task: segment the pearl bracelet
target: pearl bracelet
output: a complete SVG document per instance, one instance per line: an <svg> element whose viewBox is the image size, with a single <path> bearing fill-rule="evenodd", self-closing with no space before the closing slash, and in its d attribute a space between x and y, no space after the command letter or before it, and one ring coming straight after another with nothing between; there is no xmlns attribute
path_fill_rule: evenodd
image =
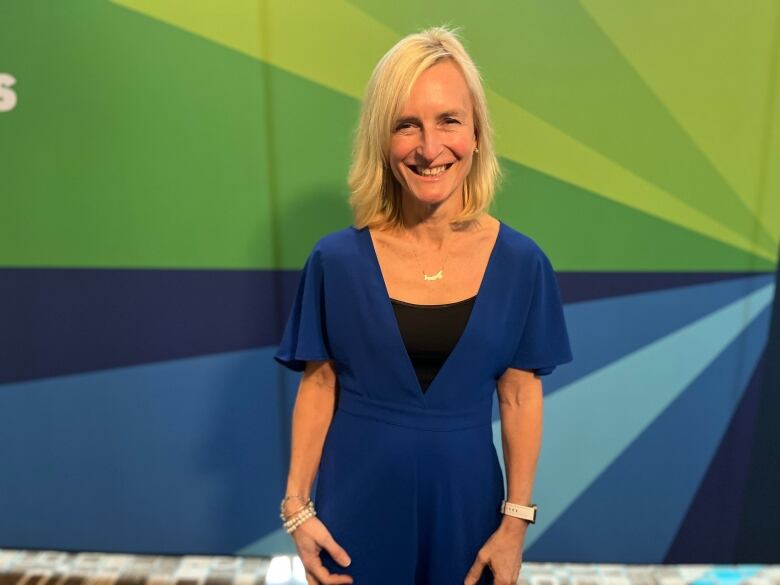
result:
<svg viewBox="0 0 780 585"><path fill-rule="evenodd" d="M289 499L295 497L303 498L301 496L287 496L282 502L280 506L281 509L280 516L283 521L285 529L289 533L291 533L306 520L311 517L316 515L316 512L313 501L309 498L306 499L305 505L288 516L285 515L284 510L284 503Z"/></svg>

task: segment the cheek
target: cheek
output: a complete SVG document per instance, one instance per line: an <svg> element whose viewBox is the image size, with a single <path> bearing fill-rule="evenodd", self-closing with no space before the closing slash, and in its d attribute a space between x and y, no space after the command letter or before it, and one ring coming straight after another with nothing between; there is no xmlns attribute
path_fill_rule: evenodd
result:
<svg viewBox="0 0 780 585"><path fill-rule="evenodd" d="M388 157L389 167L392 174L399 183L404 184L405 181L401 173L400 165L404 164L403 163L403 155L397 151L395 151L391 148L388 153Z"/></svg>
<svg viewBox="0 0 780 585"><path fill-rule="evenodd" d="M449 146L453 153L460 158L465 158L470 157L473 152L474 146L474 141L469 135L454 136L450 142L449 140Z"/></svg>

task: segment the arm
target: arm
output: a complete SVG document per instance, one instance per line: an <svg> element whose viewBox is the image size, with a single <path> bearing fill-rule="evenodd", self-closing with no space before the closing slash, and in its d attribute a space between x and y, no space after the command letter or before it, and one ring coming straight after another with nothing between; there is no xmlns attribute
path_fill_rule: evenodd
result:
<svg viewBox="0 0 780 585"><path fill-rule="evenodd" d="M331 361L308 361L299 386L292 417L291 456L288 474L286 494L299 494L305 498L310 497L311 488L318 470L324 442L334 413L337 384L337 377ZM285 502L285 513L289 514L300 508L304 502L296 498Z"/></svg>
<svg viewBox="0 0 780 585"><path fill-rule="evenodd" d="M532 371L508 368L498 381L497 387L502 434L502 442L507 482L507 501L525 505L530 503L537 461L541 444L543 394L541 381ZM466 577L465 585L473 585L477 583L485 567L489 567L497 582L515 583L518 579L522 562L523 544L528 524L525 520L504 514L498 528L480 550Z"/></svg>
<svg viewBox="0 0 780 585"><path fill-rule="evenodd" d="M307 361L297 394L292 417L291 460L288 474L286 494L296 494L308 498L319 467L324 444L334 413L337 388L337 376L331 361ZM304 521L292 534L302 562L305 568L307 583L327 584L352 583L352 577L348 575L329 573L322 563L319 553L324 547L332 557L344 567L351 563L348 553L334 539L324 524L315 516ZM304 501L296 498L286 501L284 513L288 516L302 507Z"/></svg>
<svg viewBox="0 0 780 585"><path fill-rule="evenodd" d="M498 382L497 386L502 434L502 442L507 482L507 501L523 505L530 505L538 457L541 448L543 403L542 381L530 371L508 368ZM524 536L529 523L519 518L504 515L501 527L518 533Z"/></svg>

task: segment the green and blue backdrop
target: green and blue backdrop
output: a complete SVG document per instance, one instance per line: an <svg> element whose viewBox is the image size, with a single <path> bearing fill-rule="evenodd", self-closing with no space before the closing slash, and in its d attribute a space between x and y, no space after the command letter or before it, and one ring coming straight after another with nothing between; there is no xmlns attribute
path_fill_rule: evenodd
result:
<svg viewBox="0 0 780 585"><path fill-rule="evenodd" d="M497 1L263 0L1 0L0 5L0 547L176 553L267 554L294 550L277 517L289 458L290 414L299 378L272 360L305 257L318 237L351 223L345 180L362 91L375 62L400 37L427 25L454 24L483 72L505 178L491 212L543 245L558 272L576 360L545 379L544 437L534 492L541 518L527 533L525 560L648 562L778 562L780 407L780 318L776 293L780 218L780 5L777 0Z"/></svg>

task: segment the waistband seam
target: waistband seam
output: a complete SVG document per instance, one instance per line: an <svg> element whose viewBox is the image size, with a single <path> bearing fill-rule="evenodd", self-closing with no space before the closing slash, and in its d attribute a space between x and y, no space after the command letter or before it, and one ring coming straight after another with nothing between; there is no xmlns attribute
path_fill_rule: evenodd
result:
<svg viewBox="0 0 780 585"><path fill-rule="evenodd" d="M492 400L486 399L470 408L455 410L434 410L416 409L400 403L385 402L366 397L350 391L340 393L337 409L357 417L367 418L390 425L402 427L436 431L453 431L484 426L492 424Z"/></svg>

